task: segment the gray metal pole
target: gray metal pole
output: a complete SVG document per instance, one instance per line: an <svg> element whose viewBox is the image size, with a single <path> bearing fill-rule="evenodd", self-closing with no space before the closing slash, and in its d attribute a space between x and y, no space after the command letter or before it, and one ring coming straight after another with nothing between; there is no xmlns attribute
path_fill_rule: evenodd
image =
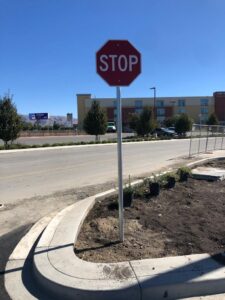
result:
<svg viewBox="0 0 225 300"><path fill-rule="evenodd" d="M157 119L156 106L156 86L154 89L154 117L156 121Z"/></svg>
<svg viewBox="0 0 225 300"><path fill-rule="evenodd" d="M198 148L198 155L200 153L200 149L201 135L201 123L199 126L199 135Z"/></svg>
<svg viewBox="0 0 225 300"><path fill-rule="evenodd" d="M205 154L207 151L208 144L209 132L209 126L207 126L207 137L206 141Z"/></svg>
<svg viewBox="0 0 225 300"><path fill-rule="evenodd" d="M216 150L217 136L215 133L215 139L214 146L214 150ZM215 128L216 131L216 125L214 126Z"/></svg>
<svg viewBox="0 0 225 300"><path fill-rule="evenodd" d="M156 111L156 87L151 87L153 88L149 88L154 90L154 94L153 107L153 119L156 120L157 119L157 115L155 109Z"/></svg>
<svg viewBox="0 0 225 300"><path fill-rule="evenodd" d="M225 131L224 130L224 126L222 126L222 136L221 147L221 151L223 149L223 145L224 135Z"/></svg>
<svg viewBox="0 0 225 300"><path fill-rule="evenodd" d="M192 136L193 128L193 124L192 126L190 139L189 152L189 159L191 157L191 153L192 141Z"/></svg>
<svg viewBox="0 0 225 300"><path fill-rule="evenodd" d="M121 99L121 94L120 87L116 87L117 95L117 139L118 163L118 178L119 198L119 238L122 243L124 240L124 225L123 206L123 177L122 158L122 118Z"/></svg>

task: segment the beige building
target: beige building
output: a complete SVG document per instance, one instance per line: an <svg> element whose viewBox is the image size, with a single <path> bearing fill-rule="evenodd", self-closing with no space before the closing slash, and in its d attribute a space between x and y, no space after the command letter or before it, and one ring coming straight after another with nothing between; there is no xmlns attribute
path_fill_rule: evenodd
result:
<svg viewBox="0 0 225 300"><path fill-rule="evenodd" d="M154 114L158 122L161 123L166 119L179 114L186 113L193 119L195 123L200 123L204 124L207 120L210 114L215 112L220 122L223 123L225 119L225 92L216 92L211 96L179 97L157 97L154 102L154 98L139 97L129 98L122 98L122 107L123 123L126 127L128 125L129 115L133 113L140 113L144 107L152 107L154 110ZM82 127L83 121L86 114L90 108L93 101L95 100L99 102L101 107L105 110L109 121L116 121L116 106L117 102L115 98L94 98L89 94L77 94L78 125L80 129Z"/></svg>

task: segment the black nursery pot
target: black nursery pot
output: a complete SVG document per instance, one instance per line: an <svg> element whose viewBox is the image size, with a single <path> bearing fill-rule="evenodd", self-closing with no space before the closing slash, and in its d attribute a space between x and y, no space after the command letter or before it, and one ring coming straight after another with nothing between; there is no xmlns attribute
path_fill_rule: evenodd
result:
<svg viewBox="0 0 225 300"><path fill-rule="evenodd" d="M175 185L176 181L174 177L169 177L167 181L167 188L173 188Z"/></svg>
<svg viewBox="0 0 225 300"><path fill-rule="evenodd" d="M149 182L150 195L153 196L158 196L160 192L160 184L157 182L151 182L150 184Z"/></svg>
<svg viewBox="0 0 225 300"><path fill-rule="evenodd" d="M180 181L187 181L188 180L189 174L186 172L182 172L180 175Z"/></svg>
<svg viewBox="0 0 225 300"><path fill-rule="evenodd" d="M123 195L123 206L126 207L130 207L132 203L133 197L133 192L124 192Z"/></svg>

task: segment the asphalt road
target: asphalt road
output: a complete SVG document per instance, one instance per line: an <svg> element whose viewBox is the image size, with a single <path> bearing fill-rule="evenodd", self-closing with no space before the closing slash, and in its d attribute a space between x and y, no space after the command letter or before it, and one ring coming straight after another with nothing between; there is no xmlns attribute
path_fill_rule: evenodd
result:
<svg viewBox="0 0 225 300"><path fill-rule="evenodd" d="M0 188L1 192L0 199L0 203L6 204L21 199L50 194L54 192L74 188L103 183L103 182L116 180L117 176L117 151L116 144L110 144L107 145L76 146L72 148L67 148L59 149L27 151L12 153L0 153ZM168 141L163 141L136 143L128 143L123 145L123 157L124 177L140 175L149 172L166 164L170 164L172 159L178 156L183 156L188 154L189 140L172 140Z"/></svg>

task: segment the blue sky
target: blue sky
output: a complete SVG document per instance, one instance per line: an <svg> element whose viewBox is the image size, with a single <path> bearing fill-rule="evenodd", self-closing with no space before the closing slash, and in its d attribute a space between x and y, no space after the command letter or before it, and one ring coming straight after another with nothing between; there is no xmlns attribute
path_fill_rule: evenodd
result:
<svg viewBox="0 0 225 300"><path fill-rule="evenodd" d="M153 86L157 86L157 96L179 96L210 95L217 90L225 90L225 0L69 0L0 0L0 95L3 96L9 89L14 96L14 101L20 113L41 112L47 112L53 115L64 115L68 112L72 112L76 117L76 93L90 93L98 97L115 97L115 88L108 86L95 72L95 52L109 39L127 39L142 53L142 74L128 87L122 89L122 97L145 97L152 96L153 91L148 89Z"/></svg>

